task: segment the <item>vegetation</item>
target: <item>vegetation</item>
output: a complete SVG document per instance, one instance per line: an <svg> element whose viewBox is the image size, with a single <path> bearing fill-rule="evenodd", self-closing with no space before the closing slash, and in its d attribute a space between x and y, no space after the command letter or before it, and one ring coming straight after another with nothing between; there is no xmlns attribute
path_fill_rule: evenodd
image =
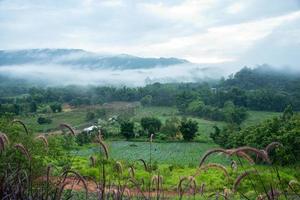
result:
<svg viewBox="0 0 300 200"><path fill-rule="evenodd" d="M0 199L68 199L72 198L109 199L163 199L167 198L188 199L209 199L222 197L226 199L299 199L300 122L299 109L299 77L292 74L283 74L270 69L265 66L254 69L245 68L227 79L223 79L218 82L204 83L153 84L138 88L116 87L81 87L75 86L43 88L24 87L7 89L0 86L0 91L8 91L0 96Z"/></svg>
<svg viewBox="0 0 300 200"><path fill-rule="evenodd" d="M195 121L189 120L183 119L185 120L182 120L180 125L179 128L179 129L182 134L184 140L186 141L190 141L194 139L195 135L198 130L198 123Z"/></svg>

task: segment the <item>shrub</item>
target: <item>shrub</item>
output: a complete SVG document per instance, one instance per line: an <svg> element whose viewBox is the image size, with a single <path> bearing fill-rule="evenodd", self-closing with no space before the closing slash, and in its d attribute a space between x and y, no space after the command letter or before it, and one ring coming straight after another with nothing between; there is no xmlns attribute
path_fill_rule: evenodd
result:
<svg viewBox="0 0 300 200"><path fill-rule="evenodd" d="M52 120L49 118L43 117L39 116L41 117L38 117L37 122L39 124L48 124L52 123Z"/></svg>
<svg viewBox="0 0 300 200"><path fill-rule="evenodd" d="M124 136L127 139L133 138L135 136L134 131L134 123L129 121L125 121L121 122L120 134Z"/></svg>
<svg viewBox="0 0 300 200"><path fill-rule="evenodd" d="M159 131L161 127L161 122L158 118L152 117L145 117L141 119L141 125L143 128L143 129L147 131L149 135L154 134L154 133Z"/></svg>
<svg viewBox="0 0 300 200"><path fill-rule="evenodd" d="M198 130L198 123L196 121L190 120L182 120L180 125L179 128L180 132L182 133L183 137L184 140L187 141L193 140L194 136L195 138L196 133Z"/></svg>

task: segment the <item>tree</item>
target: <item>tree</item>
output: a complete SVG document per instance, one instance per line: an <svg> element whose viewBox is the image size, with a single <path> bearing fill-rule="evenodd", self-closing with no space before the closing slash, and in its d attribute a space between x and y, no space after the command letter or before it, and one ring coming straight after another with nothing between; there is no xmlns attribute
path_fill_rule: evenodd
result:
<svg viewBox="0 0 300 200"><path fill-rule="evenodd" d="M55 102L55 103L50 104L50 109L51 107L52 112L56 113L57 112L61 112L62 110L62 105L59 103Z"/></svg>
<svg viewBox="0 0 300 200"><path fill-rule="evenodd" d="M150 106L152 103L152 96L151 95L147 95L143 97L140 101L143 106Z"/></svg>
<svg viewBox="0 0 300 200"><path fill-rule="evenodd" d="M190 120L182 120L180 125L179 128L179 129L183 136L183 138L185 141L189 141L193 140L195 136L197 131L198 131L198 123L195 121L188 119Z"/></svg>
<svg viewBox="0 0 300 200"><path fill-rule="evenodd" d="M179 129L180 121L177 117L174 117L167 119L161 129L161 133L162 133L170 137L174 137L177 135L175 134L179 132Z"/></svg>
<svg viewBox="0 0 300 200"><path fill-rule="evenodd" d="M30 104L30 112L35 113L37 110L37 105L35 101L32 101Z"/></svg>
<svg viewBox="0 0 300 200"><path fill-rule="evenodd" d="M125 121L121 122L120 134L124 136L127 140L134 137L135 136L134 131L134 123L129 121Z"/></svg>
<svg viewBox="0 0 300 200"><path fill-rule="evenodd" d="M161 127L161 122L158 118L152 117L145 117L141 119L141 125L145 131L146 131L150 134L148 135L154 134L154 133L159 131Z"/></svg>

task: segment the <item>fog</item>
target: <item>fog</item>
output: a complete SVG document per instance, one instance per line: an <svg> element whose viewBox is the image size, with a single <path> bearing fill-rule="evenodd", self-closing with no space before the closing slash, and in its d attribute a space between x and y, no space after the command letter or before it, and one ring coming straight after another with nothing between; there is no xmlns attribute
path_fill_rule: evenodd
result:
<svg viewBox="0 0 300 200"><path fill-rule="evenodd" d="M72 84L79 85L110 85L119 86L124 85L133 87L137 86L141 86L155 82L159 82L163 83L170 82L196 82L219 79L222 76L227 76L229 72L217 67L212 68L210 67L205 68L195 64L183 64L179 65L175 65L162 67L158 66L150 69L131 69L123 70L101 69L92 69L61 65L13 65L0 67L0 74L12 78L22 79L34 82L37 82L52 86L61 85L68 85Z"/></svg>

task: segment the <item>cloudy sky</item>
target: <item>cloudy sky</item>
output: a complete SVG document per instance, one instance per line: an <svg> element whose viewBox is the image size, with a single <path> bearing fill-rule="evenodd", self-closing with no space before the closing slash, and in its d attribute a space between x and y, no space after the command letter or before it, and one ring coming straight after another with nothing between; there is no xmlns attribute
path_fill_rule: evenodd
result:
<svg viewBox="0 0 300 200"><path fill-rule="evenodd" d="M298 66L300 59L300 0L167 0L161 1L153 0L43 0L0 0L0 49L51 48L79 48L91 51L104 53L124 53L147 57L177 57L184 58L197 63L238 63L242 65L267 63L277 65L287 65Z"/></svg>

